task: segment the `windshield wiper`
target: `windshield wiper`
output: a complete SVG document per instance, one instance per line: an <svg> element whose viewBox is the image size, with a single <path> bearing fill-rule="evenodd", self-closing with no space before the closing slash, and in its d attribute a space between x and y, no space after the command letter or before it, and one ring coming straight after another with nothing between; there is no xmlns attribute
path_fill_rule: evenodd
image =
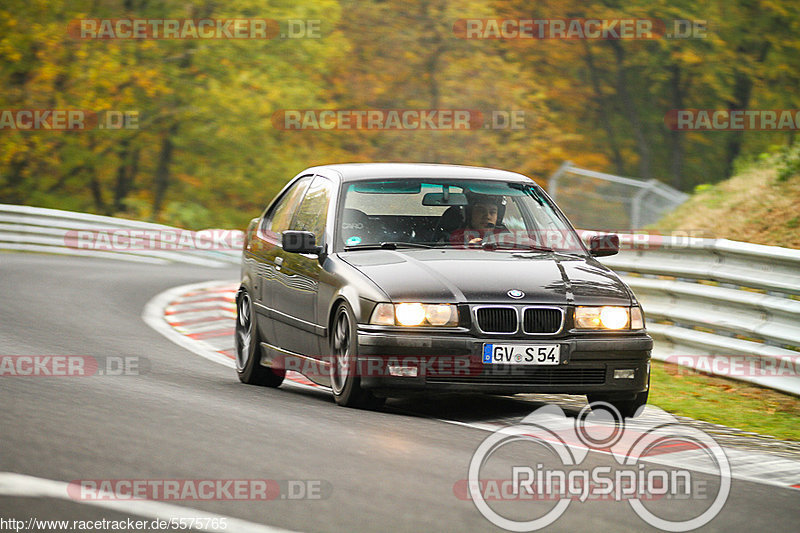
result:
<svg viewBox="0 0 800 533"><path fill-rule="evenodd" d="M540 245L524 243L515 243L493 242L483 244L482 248L486 250L498 250L496 249L511 250L537 251L544 252L554 252L553 248Z"/></svg>
<svg viewBox="0 0 800 533"><path fill-rule="evenodd" d="M442 242L430 247L441 247L467 249L475 250L480 249L488 251L492 251L500 249L505 250L536 251L547 252L555 252L553 248L539 245L516 243L479 242L473 243L462 243Z"/></svg>
<svg viewBox="0 0 800 533"><path fill-rule="evenodd" d="M385 241L387 242L362 244L354 245L348 245L344 247L344 251L358 250L381 249L394 250L400 248L419 248L428 249L433 247L427 244L417 243L403 242Z"/></svg>
<svg viewBox="0 0 800 533"><path fill-rule="evenodd" d="M562 250L558 250L552 249L545 247L541 247L537 246L537 247L526 248L522 249L515 249L520 251L518 253L512 254L517 257L526 257L524 254L528 252L547 252L559 255L577 259L584 259L587 257L585 255L578 252L573 252Z"/></svg>

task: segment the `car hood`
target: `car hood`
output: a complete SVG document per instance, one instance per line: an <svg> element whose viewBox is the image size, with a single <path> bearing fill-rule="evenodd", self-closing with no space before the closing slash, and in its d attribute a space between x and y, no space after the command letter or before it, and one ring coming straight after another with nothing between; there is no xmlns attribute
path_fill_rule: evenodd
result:
<svg viewBox="0 0 800 533"><path fill-rule="evenodd" d="M363 250L340 253L340 257L369 278L394 301L494 303L509 303L597 305L631 305L630 291L617 275L594 259L553 253L439 249L424 250ZM506 294L513 289L524 291L524 297L514 300Z"/></svg>

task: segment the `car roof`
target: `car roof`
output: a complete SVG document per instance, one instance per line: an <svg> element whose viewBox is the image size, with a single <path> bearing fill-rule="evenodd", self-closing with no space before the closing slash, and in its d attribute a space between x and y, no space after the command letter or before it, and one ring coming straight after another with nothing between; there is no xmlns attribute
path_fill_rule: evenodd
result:
<svg viewBox="0 0 800 533"><path fill-rule="evenodd" d="M303 174L312 173L327 174L331 172L338 174L341 180L346 182L371 179L392 178L441 178L474 179L505 181L518 181L533 182L532 178L513 172L491 168L455 165L419 163L345 163L318 166L307 169Z"/></svg>

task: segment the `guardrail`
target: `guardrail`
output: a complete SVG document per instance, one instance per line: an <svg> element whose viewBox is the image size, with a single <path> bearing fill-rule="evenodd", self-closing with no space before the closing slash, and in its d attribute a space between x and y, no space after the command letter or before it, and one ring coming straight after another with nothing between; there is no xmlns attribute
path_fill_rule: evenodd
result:
<svg viewBox="0 0 800 533"><path fill-rule="evenodd" d="M82 213L26 206L0 204L0 249L33 252L55 253L64 255L87 256L157 264L162 263L177 262L212 267L223 267L240 263L241 250L231 249L201 249L190 245L208 241L202 238L203 232L193 232L164 225ZM113 238L115 242L108 242L108 246L90 245L84 246L80 238L85 237L89 240L100 235ZM181 246L178 235L186 241L187 246ZM229 230L235 236L238 230ZM175 236L175 241L168 238Z"/></svg>
<svg viewBox="0 0 800 533"><path fill-rule="evenodd" d="M652 357L678 363L800 396L800 250L744 243L727 240L670 237L654 235L624 235L621 240L632 244L618 255L603 258L602 262L622 275L640 300L646 316L648 330L656 342ZM585 239L593 232L585 232Z"/></svg>
<svg viewBox="0 0 800 533"><path fill-rule="evenodd" d="M640 299L646 315L648 329L656 342L652 357L679 363L800 396L800 250L796 250L724 240L644 235L620 235L626 245L620 254L602 259L603 263L621 274ZM241 251L234 249L174 249L175 241L154 240L147 248L116 247L109 251L82 248L71 239L80 231L140 230L151 235L200 234L163 225L89 214L25 206L0 204L0 249L110 258L120 260L153 263L179 262L212 267L222 267L240 263ZM728 362L737 356L759 361L756 368L733 373L728 363L718 369L717 358ZM581 232L587 241L594 232Z"/></svg>

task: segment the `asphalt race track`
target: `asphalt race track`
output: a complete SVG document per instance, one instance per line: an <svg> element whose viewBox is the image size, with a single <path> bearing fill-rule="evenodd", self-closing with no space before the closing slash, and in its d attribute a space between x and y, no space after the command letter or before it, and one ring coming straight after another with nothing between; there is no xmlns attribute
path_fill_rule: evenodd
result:
<svg viewBox="0 0 800 533"><path fill-rule="evenodd" d="M150 328L141 318L143 307L156 295L175 286L211 280L237 279L238 268L214 269L181 265L144 265L111 260L5 253L0 254L0 355L57 355L138 358L141 371L135 374L76 377L0 376L0 471L65 483L75 480L220 480L253 479L314 481L323 488L320 499L275 498L269 501L171 501L149 507L146 502L113 508L62 497L43 489L44 482L18 483L16 477L0 474L0 518L84 520L169 517L182 509L187 517L214 515L239 519L227 531L287 529L297 531L501 531L479 513L472 501L455 496L454 484L466 478L472 454L489 434L477 428L443 421L458 419L468 413L491 420L541 405L527 400L476 395L452 398L391 400L380 413L337 407L325 391L287 384L276 390L240 385L233 370L193 354ZM800 513L800 491L733 478L730 495L721 512L700 530L715 531L796 531ZM547 531L656 531L636 514L627 502L591 501L573 503ZM498 460L532 464L549 459L529 449L511 451ZM590 452L582 466L617 465L608 454ZM681 502L682 512L699 514L709 503L700 499ZM668 516L676 502L666 499L650 502L649 508ZM712 493L719 480L712 475L697 474Z"/></svg>

